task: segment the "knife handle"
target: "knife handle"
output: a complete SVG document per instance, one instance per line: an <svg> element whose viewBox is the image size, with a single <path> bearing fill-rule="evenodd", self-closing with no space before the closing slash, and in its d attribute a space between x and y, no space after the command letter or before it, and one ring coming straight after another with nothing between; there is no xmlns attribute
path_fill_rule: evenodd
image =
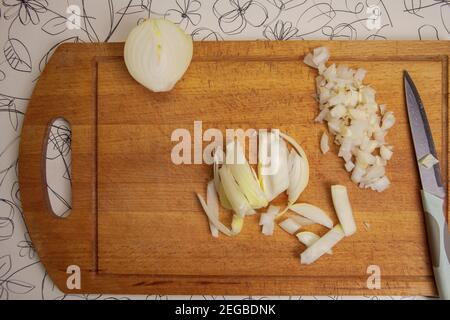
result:
<svg viewBox="0 0 450 320"><path fill-rule="evenodd" d="M445 218L446 216L445 206L444 200L432 194L422 190L422 200L425 213L425 220L429 247L433 266L433 270L436 284L440 298L446 300L450 300L450 236L447 223Z"/></svg>

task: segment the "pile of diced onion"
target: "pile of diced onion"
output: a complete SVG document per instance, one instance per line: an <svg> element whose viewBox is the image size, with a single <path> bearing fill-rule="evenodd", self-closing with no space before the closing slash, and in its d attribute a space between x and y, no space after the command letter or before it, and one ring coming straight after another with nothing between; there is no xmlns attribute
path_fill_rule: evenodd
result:
<svg viewBox="0 0 450 320"><path fill-rule="evenodd" d="M301 146L291 137L281 132L267 132L258 136L258 175L246 160L244 150L237 140L232 141L227 144L225 154L217 149L214 155L213 178L207 185L206 202L201 195L197 194L199 200L209 220L210 231L213 237L219 237L219 231L228 236L234 236L240 233L243 227L245 216L257 214L256 209L263 209L260 215L259 223L263 234L267 236L273 236L276 222L284 231L296 236L299 241L308 248L300 254L301 264L311 264L324 254L331 254L334 246L346 236L350 236L356 232L356 227L346 188L340 185L333 185L331 189L333 204L339 220L339 224L333 226L333 221L325 211L313 205L306 203L297 203L298 199L308 184L309 176L309 164L305 153ZM219 203L223 208L233 210L233 217L230 229L219 220ZM301 230L305 227L314 224L320 224L330 230L321 237L314 233ZM282 211L278 207L269 203L283 192L287 192L288 200L286 206ZM265 169L271 161L275 161L276 165L272 171ZM290 216L284 220L283 216L286 212L291 212ZM271 149L272 153L269 158L267 150ZM272 150L277 150L278 154L274 155ZM293 147L289 152L288 143ZM277 143L278 148L270 148Z"/></svg>
<svg viewBox="0 0 450 320"><path fill-rule="evenodd" d="M389 187L390 181L385 174L386 163L393 156L393 148L384 141L388 132L395 122L395 118L392 112L386 110L386 106L377 104L375 97L376 91L363 83L366 72L363 68L354 70L344 65L331 64L327 68L326 64L330 56L326 47L318 47L305 56L304 62L311 67L318 69L319 74L316 79L317 99L319 103L320 111L316 119L320 123L327 122L328 130L334 137L334 143L340 146L338 156L344 159L346 171L351 172L351 180L362 188L369 188L376 191L381 192ZM320 143L321 149L324 154L329 150L327 133L324 131Z"/></svg>

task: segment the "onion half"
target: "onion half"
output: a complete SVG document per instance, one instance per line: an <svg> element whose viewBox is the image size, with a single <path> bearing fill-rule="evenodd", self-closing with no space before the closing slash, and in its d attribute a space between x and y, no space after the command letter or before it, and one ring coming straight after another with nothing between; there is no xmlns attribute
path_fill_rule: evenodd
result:
<svg viewBox="0 0 450 320"><path fill-rule="evenodd" d="M193 45L192 38L188 35L177 25L167 20L161 19L147 19L132 29L126 40L124 48L124 60L127 68L131 76L138 82L152 91L156 92L167 91L171 90L186 71L191 61L193 53Z"/></svg>

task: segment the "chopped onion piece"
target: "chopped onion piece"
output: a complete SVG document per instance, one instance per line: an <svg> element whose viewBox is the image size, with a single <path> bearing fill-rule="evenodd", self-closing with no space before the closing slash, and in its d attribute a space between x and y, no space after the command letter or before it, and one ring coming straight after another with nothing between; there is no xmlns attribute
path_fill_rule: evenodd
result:
<svg viewBox="0 0 450 320"><path fill-rule="evenodd" d="M216 228L223 233L228 236L234 236L235 234L234 232L229 229L219 221L219 219L212 213L207 205L201 195L197 194L197 196L199 200L204 211L209 219L209 221L213 223Z"/></svg>
<svg viewBox="0 0 450 320"><path fill-rule="evenodd" d="M302 232L300 232L296 234L296 236L300 242L306 246L307 247L309 247L314 244L314 243L320 239L320 237L316 234L312 232L306 231ZM327 254L332 254L332 250L330 249L331 250L327 251Z"/></svg>
<svg viewBox="0 0 450 320"><path fill-rule="evenodd" d="M291 234L294 234L297 230L301 228L301 224L300 226L297 222L290 218L288 218L279 223L279 226L285 231Z"/></svg>
<svg viewBox="0 0 450 320"><path fill-rule="evenodd" d="M267 224L273 222L275 215L274 215L267 213L262 213L260 217L259 224L259 225L263 226L261 225Z"/></svg>
<svg viewBox="0 0 450 320"><path fill-rule="evenodd" d="M327 67L323 59L328 60L330 54L322 48L318 48L305 57L305 62L318 69L319 74L316 78L316 95L320 111L314 121L321 123L325 121L329 132L334 135L334 143L340 146L338 156L345 160L345 170L352 173L352 181L364 188L371 188L371 184L380 174L384 175L379 166L385 167L392 154L392 150L385 147L385 138L388 131L395 123L395 117L391 111L387 111L385 105L379 105L376 101L376 91L363 83L367 71L361 68L355 70L343 65L332 64ZM320 141L320 148L325 153L328 149L324 137ZM365 172L373 166L378 168L371 170L367 177Z"/></svg>
<svg viewBox="0 0 450 320"><path fill-rule="evenodd" d="M298 203L289 207L289 209L296 213L301 215L311 220L328 228L332 228L333 226L333 222L329 216L321 209L317 207L310 204L304 203Z"/></svg>
<svg viewBox="0 0 450 320"><path fill-rule="evenodd" d="M356 81L362 82L364 79L366 74L366 70L361 68L359 68L356 72L354 76Z"/></svg>
<svg viewBox="0 0 450 320"><path fill-rule="evenodd" d="M321 64L325 64L328 60L330 56L328 49L325 47L318 47L313 50L313 57L312 59L315 65L319 66Z"/></svg>
<svg viewBox="0 0 450 320"><path fill-rule="evenodd" d="M277 206L271 205L268 207L267 214L271 215L276 216L280 210L281 209Z"/></svg>
<svg viewBox="0 0 450 320"><path fill-rule="evenodd" d="M268 209L266 213L261 214L259 225L262 225L262 232L263 234L268 236L273 234L275 222L274 221L275 217L278 213L280 209L279 207L271 205Z"/></svg>
<svg viewBox="0 0 450 320"><path fill-rule="evenodd" d="M419 160L419 164L420 164L426 168L430 168L434 166L436 164L440 162L438 161L431 153L426 155Z"/></svg>
<svg viewBox="0 0 450 320"><path fill-rule="evenodd" d="M346 236L350 236L356 232L356 225L354 219L352 210L348 196L347 190L345 186L339 185L333 185L331 188L332 199L334 207L336 212L341 226Z"/></svg>
<svg viewBox="0 0 450 320"><path fill-rule="evenodd" d="M352 172L351 179L354 183L360 183L362 179L366 172L367 171L358 164L354 167L354 168Z"/></svg>
<svg viewBox="0 0 450 320"><path fill-rule="evenodd" d="M349 172L350 172L354 169L355 165L352 161L347 161L345 164L345 169Z"/></svg>
<svg viewBox="0 0 450 320"><path fill-rule="evenodd" d="M271 223L264 224L262 227L262 234L266 235L267 236L272 236L274 231L274 228L275 224L273 220Z"/></svg>
<svg viewBox="0 0 450 320"><path fill-rule="evenodd" d="M390 180L385 176L377 180L370 185L371 189L377 191L377 192L381 192L385 190L389 187L390 183Z"/></svg>
<svg viewBox="0 0 450 320"><path fill-rule="evenodd" d="M303 62L309 66L317 69L319 67L314 63L313 56L311 53L308 53L305 57L303 61Z"/></svg>
<svg viewBox="0 0 450 320"><path fill-rule="evenodd" d="M320 146L322 153L325 154L330 150L328 142L329 138L325 131L321 137Z"/></svg>
<svg viewBox="0 0 450 320"><path fill-rule="evenodd" d="M385 160L390 160L392 158L393 152L388 146L382 145L380 148L380 156Z"/></svg>
<svg viewBox="0 0 450 320"><path fill-rule="evenodd" d="M207 205L211 213L211 214L215 215L218 220L219 218L219 206L218 199L213 180L208 183L207 188L207 195L206 197ZM218 230L211 221L209 221L209 225L211 233L213 237L218 237Z"/></svg>
<svg viewBox="0 0 450 320"><path fill-rule="evenodd" d="M345 236L341 226L338 224L330 230L323 236L304 251L300 256L301 264L311 264L334 247L338 242L342 240Z"/></svg>
<svg viewBox="0 0 450 320"><path fill-rule="evenodd" d="M395 122L395 118L392 112L391 111L387 111L383 116L381 129L383 130L387 130L391 128L394 124Z"/></svg>

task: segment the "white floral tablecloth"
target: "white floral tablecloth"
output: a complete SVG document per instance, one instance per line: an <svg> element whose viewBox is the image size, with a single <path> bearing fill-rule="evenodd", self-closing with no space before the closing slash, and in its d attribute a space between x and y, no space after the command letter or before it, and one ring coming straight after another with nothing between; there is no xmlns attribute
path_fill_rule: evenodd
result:
<svg viewBox="0 0 450 320"><path fill-rule="evenodd" d="M393 39L450 39L450 2L446 0L410 0L406 1L348 0L131 0L69 0L65 1L29 0L0 0L0 215L0 300L5 299L162 299L179 298L179 296L110 296L93 294L89 295L64 295L52 284L39 260L24 224L20 200L17 172L18 148L22 122L29 98L40 73L59 43L75 42L123 41L130 29L142 19L149 17L163 17L177 23L198 41L205 40L265 39L274 40L315 39L368 39L372 40ZM70 210L70 203L65 196L70 177L70 134L64 124L56 125L50 152L48 156L51 168L48 186L55 210L63 215ZM271 297L278 299L375 299L377 297L296 297ZM183 296L188 299L227 299L222 296ZM378 297L394 299L416 299L422 297ZM259 299L268 297L233 297L240 299Z"/></svg>

